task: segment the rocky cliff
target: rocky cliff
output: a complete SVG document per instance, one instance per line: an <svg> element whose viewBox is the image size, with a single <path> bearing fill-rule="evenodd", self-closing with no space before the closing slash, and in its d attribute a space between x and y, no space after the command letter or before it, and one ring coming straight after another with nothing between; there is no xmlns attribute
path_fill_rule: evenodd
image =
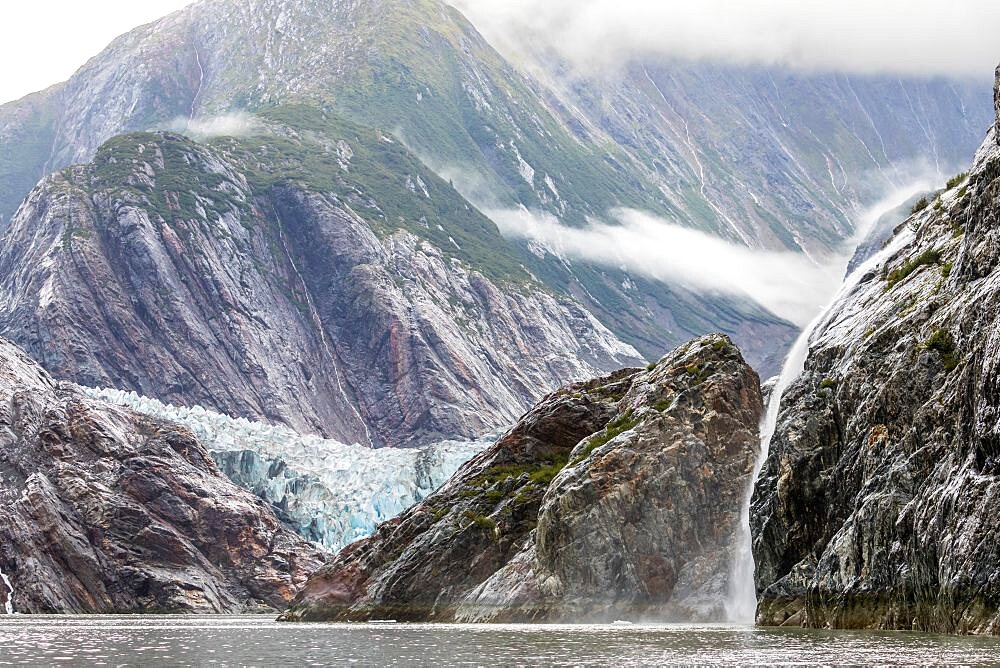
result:
<svg viewBox="0 0 1000 668"><path fill-rule="evenodd" d="M228 414L287 424L299 432L326 435L347 443L408 446L454 437L472 437L511 424L548 388L641 360L640 354L613 335L575 300L546 288L524 267L528 259L503 239L488 220L390 138L347 124L334 131L318 112L287 111L261 123L258 135L200 144L171 133L122 136L102 147L94 162L47 178L28 198L0 245L0 328L55 375L88 386L126 389L180 405L203 405Z"/></svg>
<svg viewBox="0 0 1000 668"><path fill-rule="evenodd" d="M369 619L502 621L612 620L624 617L680 621L721 618L740 506L757 451L757 426L762 409L758 378L726 337L709 336L685 345L646 370L626 370L592 381L571 385L545 398L500 440L461 469L441 490L395 519L380 526L372 537L349 546L312 577L283 618L291 620L362 620Z"/></svg>
<svg viewBox="0 0 1000 668"><path fill-rule="evenodd" d="M0 600L22 613L232 613L284 607L320 561L320 551L282 525L264 502L222 476L201 443L186 429L89 398L66 384L56 383L18 348L0 339L0 523Z"/></svg>
<svg viewBox="0 0 1000 668"><path fill-rule="evenodd" d="M887 260L868 272L831 310L813 334L805 371L785 394L766 465L757 486L753 509L760 623L830 627L915 629L924 631L1000 633L1000 585L997 578L1000 490L1000 393L998 389L1000 312L1000 135L992 128L968 176L954 178L939 196L922 204L886 249Z"/></svg>

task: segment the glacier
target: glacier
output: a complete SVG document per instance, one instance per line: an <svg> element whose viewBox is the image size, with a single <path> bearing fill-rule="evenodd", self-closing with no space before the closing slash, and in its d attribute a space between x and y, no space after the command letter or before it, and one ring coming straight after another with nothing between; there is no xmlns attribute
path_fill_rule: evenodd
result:
<svg viewBox="0 0 1000 668"><path fill-rule="evenodd" d="M372 533L378 524L390 519L422 500L446 482L461 466L497 440L499 432L470 441L450 440L412 449L387 448L376 449L298 433L288 428L228 416L199 407L176 407L136 393L113 389L80 387L89 396L157 418L169 420L187 427L202 441L222 471L237 484L248 489L272 505L282 519L299 534L333 552Z"/></svg>

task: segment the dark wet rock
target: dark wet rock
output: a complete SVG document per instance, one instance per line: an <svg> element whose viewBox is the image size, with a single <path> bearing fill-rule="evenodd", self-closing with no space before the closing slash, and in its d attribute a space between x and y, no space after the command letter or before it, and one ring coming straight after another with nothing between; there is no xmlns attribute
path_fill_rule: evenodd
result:
<svg viewBox="0 0 1000 668"><path fill-rule="evenodd" d="M1000 633L1000 366L1000 151L992 128L969 177L944 193L901 228L886 262L866 276L832 311L813 337L805 372L786 392L767 463L756 489L753 511L760 623L843 628L886 628L946 632Z"/></svg>
<svg viewBox="0 0 1000 668"><path fill-rule="evenodd" d="M21 613L228 613L283 608L319 562L321 552L280 523L268 505L250 493L237 487L220 473L202 445L184 428L90 399L71 386L57 383L14 345L0 339L0 571L12 582L12 608ZM7 600L7 586L2 587L0 602Z"/></svg>
<svg viewBox="0 0 1000 668"><path fill-rule="evenodd" d="M708 336L679 348L649 370L625 370L591 382L568 386L544 399L495 445L463 467L441 490L394 520L379 526L374 536L346 548L313 576L283 618L290 620L365 620L369 619L499 621L613 620L623 616L678 620L720 618L732 558L731 545L738 524L740 504L757 453L757 427L762 409L758 377L726 337Z"/></svg>

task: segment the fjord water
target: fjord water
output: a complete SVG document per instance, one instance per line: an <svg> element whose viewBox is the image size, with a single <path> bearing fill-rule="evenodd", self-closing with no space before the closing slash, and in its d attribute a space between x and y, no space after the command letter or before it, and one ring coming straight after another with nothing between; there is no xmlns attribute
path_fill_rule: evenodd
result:
<svg viewBox="0 0 1000 668"><path fill-rule="evenodd" d="M939 636L881 632L842 632L764 629L745 626L577 625L294 624L278 624L264 617L52 616L5 616L0 623L0 665L184 666L369 665L570 665L605 666L691 664L739 665L744 664L785 665L836 664L921 665L934 664L989 665L1000 659L1000 638Z"/></svg>

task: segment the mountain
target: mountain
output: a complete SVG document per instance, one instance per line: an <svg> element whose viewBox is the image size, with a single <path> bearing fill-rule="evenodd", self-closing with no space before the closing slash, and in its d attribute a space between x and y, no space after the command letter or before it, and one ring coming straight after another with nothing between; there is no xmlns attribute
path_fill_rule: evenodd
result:
<svg viewBox="0 0 1000 668"><path fill-rule="evenodd" d="M263 501L229 481L217 468L202 444L186 429L93 399L67 384L56 382L10 342L0 340L0 482L0 596L8 610L24 613L239 613L264 609L282 609L320 561L320 551L285 527Z"/></svg>
<svg viewBox="0 0 1000 668"><path fill-rule="evenodd" d="M0 108L0 209L8 223L0 248L0 332L22 345L56 376L91 386L113 386L171 402L287 425L300 432L377 445L415 445L476 435L511 423L546 390L649 358L710 330L730 334L761 373L774 371L796 328L746 299L652 279L623 262L604 265L568 256L549 243L507 238L478 210L515 209L546 213L571 227L633 208L756 247L803 249L820 258L850 232L854 215L877 188L856 187L852 172L878 168L889 174L930 139L942 163L972 153L977 87L953 82L893 82L920 112L904 119L904 137L880 154L872 148L891 116L870 109L885 82L664 63L629 69L623 82L588 79L566 91L509 63L456 10L436 0L204 0L120 37L63 84Z"/></svg>
<svg viewBox="0 0 1000 668"><path fill-rule="evenodd" d="M598 379L568 386L545 398L499 441L469 462L440 490L396 519L380 525L373 536L347 547L313 575L282 619L290 620L511 621L606 621L621 619L715 620L723 616L740 505L757 450L757 427L762 411L758 377L727 338L709 335L677 349L646 370L626 369Z"/></svg>
<svg viewBox="0 0 1000 668"><path fill-rule="evenodd" d="M543 389L641 358L570 297L556 293L534 279L523 263L530 260L502 238L493 225L389 137L346 125L336 134L306 129L300 113L295 126L272 120L257 137L222 139L206 146L172 134L128 134L104 144L93 162L47 178L27 199L0 246L0 324L52 372L85 385L119 387L178 404L200 404L229 414L285 423L299 431L373 445L416 445L455 436L474 436L514 422Z"/></svg>
<svg viewBox="0 0 1000 668"><path fill-rule="evenodd" d="M874 263L863 267L857 281L824 317L811 336L804 372L785 392L763 474L757 484L753 505L759 624L849 628L889 628L954 633L1000 633L997 538L1000 533L1000 449L997 430L1000 311L1000 239L1000 76L997 72L997 120L975 158L971 172L951 180L944 191L913 214Z"/></svg>
<svg viewBox="0 0 1000 668"><path fill-rule="evenodd" d="M612 72L579 70L544 48L546 37L528 32L520 54L557 102L556 109L572 109L588 132L614 142L630 155L632 168L655 184L662 197L687 216L677 219L750 247L789 249L816 258L838 251L855 230L865 207L926 173L945 175L967 163L991 119L985 105L991 91L983 82L803 72L784 69L648 58L630 61Z"/></svg>
<svg viewBox="0 0 1000 668"><path fill-rule="evenodd" d="M124 132L289 102L323 106L350 120L392 133L435 167L479 180L480 190L497 204L546 210L575 225L617 206L641 208L727 237L796 249L795 232L809 251L828 249L844 237L858 204L874 194L870 184L899 185L901 164L923 158L945 168L968 161L990 119L983 106L990 89L975 82L800 74L775 68L754 69L679 62L640 62L607 76L579 74L549 53L530 55L541 65L524 72L498 53L458 11L438 0L203 0L186 9L123 35L61 86L0 108L0 126L18 129L5 144L14 154L36 156L21 161L22 171L42 164L50 170L89 160L104 141ZM7 220L30 187L2 193ZM529 36L535 44L545 45L544 36Z"/></svg>

